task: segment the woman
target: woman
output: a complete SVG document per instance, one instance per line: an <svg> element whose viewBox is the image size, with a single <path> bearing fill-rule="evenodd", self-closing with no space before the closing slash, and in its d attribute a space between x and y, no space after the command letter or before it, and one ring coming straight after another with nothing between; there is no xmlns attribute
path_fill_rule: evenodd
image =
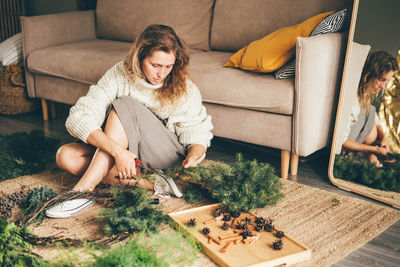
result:
<svg viewBox="0 0 400 267"><path fill-rule="evenodd" d="M379 167L383 167L379 158L386 160L390 150L387 139L382 127L379 122L375 107L371 103L373 97L380 91L385 89L387 83L392 77L394 72L398 70L398 65L395 58L385 51L378 51L369 53L363 69L357 93L358 101L352 106L351 121L346 134L347 138L343 145L344 150L355 152L362 152L366 154L370 162L375 164Z"/></svg>
<svg viewBox="0 0 400 267"><path fill-rule="evenodd" d="M163 25L150 25L138 36L125 60L116 64L100 79L97 85L91 86L86 96L80 98L72 108L66 122L67 129L71 135L80 139L84 143L72 143L64 145L57 152L56 160L59 167L74 175L81 177L79 181L74 187L74 191L92 191L101 182L108 184L119 183L154 189L153 183L143 179L137 181L133 178L136 173L135 159L139 158L146 167L162 169L180 166L186 168L195 166L203 159L212 138L212 128L211 119L202 103L201 96L198 89L189 78L188 71L189 55L185 44L170 27ZM187 155L181 164L179 154ZM105 121L104 130L100 127Z"/></svg>

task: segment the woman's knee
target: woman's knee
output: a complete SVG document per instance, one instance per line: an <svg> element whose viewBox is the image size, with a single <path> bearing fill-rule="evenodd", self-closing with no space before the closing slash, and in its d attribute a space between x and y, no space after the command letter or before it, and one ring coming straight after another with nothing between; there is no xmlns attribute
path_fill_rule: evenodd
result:
<svg viewBox="0 0 400 267"><path fill-rule="evenodd" d="M94 149L84 144L74 143L68 143L70 144L65 144L61 146L58 150L56 154L56 163L59 168L67 171L74 174L80 173L82 170L82 166L86 166L90 160L90 156L94 153Z"/></svg>
<svg viewBox="0 0 400 267"><path fill-rule="evenodd" d="M58 150L56 154L56 162L58 167L62 169L64 169L71 158L73 153L73 149L72 149L70 144L64 144L66 145L62 145Z"/></svg>
<svg viewBox="0 0 400 267"><path fill-rule="evenodd" d="M369 135L368 135L364 141L365 144L369 145L373 145L377 143L378 136L377 129L376 125L375 124L371 131Z"/></svg>
<svg viewBox="0 0 400 267"><path fill-rule="evenodd" d="M113 109L114 107L114 106L123 107L130 107L128 108L124 108L127 110L131 110L136 114L140 114L148 110L141 102L134 98L129 96L124 96L117 98L113 103Z"/></svg>

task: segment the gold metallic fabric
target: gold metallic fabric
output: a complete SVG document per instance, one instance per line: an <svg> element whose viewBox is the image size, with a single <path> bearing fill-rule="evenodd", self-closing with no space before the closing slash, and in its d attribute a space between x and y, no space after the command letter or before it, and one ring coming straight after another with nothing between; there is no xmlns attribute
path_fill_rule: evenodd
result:
<svg viewBox="0 0 400 267"><path fill-rule="evenodd" d="M383 128L388 137L389 145L392 151L396 153L400 153L400 73L398 70L393 76L391 80L388 84L387 88L384 93L378 114ZM400 66L400 51L399 49L397 60Z"/></svg>

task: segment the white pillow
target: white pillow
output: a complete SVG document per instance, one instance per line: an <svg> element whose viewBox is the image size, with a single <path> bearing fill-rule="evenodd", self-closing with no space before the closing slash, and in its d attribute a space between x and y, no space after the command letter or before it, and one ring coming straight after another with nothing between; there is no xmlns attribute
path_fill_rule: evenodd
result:
<svg viewBox="0 0 400 267"><path fill-rule="evenodd" d="M23 59L22 42L22 34L18 33L7 39L1 43L0 44L0 61L3 65L18 64L22 63Z"/></svg>

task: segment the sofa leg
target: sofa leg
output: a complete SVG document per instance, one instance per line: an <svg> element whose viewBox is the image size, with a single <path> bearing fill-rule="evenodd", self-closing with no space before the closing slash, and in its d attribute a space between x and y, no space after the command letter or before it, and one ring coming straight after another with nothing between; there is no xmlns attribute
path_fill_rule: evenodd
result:
<svg viewBox="0 0 400 267"><path fill-rule="evenodd" d="M290 158L290 151L284 150L282 150L281 153L281 176L283 179L287 179L288 177L289 166Z"/></svg>
<svg viewBox="0 0 400 267"><path fill-rule="evenodd" d="M298 169L299 156L297 154L293 153L291 154L290 167L290 171L291 175L297 175Z"/></svg>
<svg viewBox="0 0 400 267"><path fill-rule="evenodd" d="M43 116L43 118L46 122L48 119L48 107L47 102L46 100L42 98L41 101Z"/></svg>
<svg viewBox="0 0 400 267"><path fill-rule="evenodd" d="M52 112L50 112L52 119L55 119L56 117L56 112L55 103L56 102L52 101L50 103L50 111Z"/></svg>

